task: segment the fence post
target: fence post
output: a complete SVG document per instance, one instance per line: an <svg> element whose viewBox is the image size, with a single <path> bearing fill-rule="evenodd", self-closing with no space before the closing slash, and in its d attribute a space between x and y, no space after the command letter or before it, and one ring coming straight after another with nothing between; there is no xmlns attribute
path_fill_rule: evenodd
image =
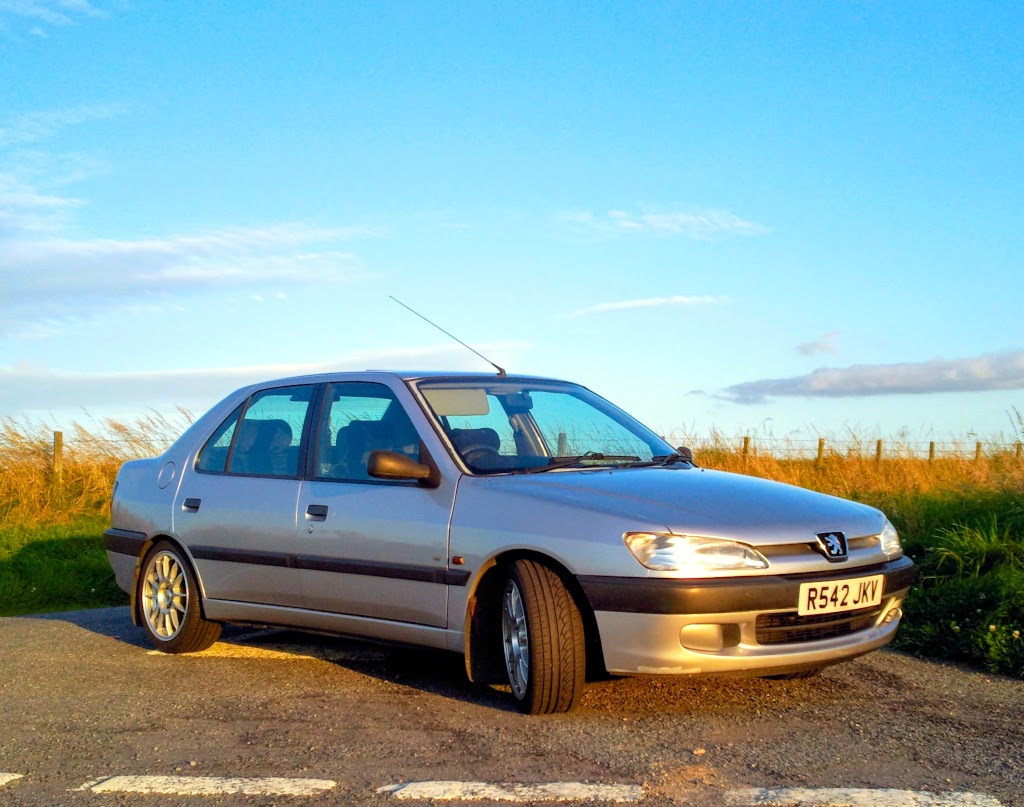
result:
<svg viewBox="0 0 1024 807"><path fill-rule="evenodd" d="M1015 455L1018 460L1022 457L1022 443L1017 441L1016 446Z"/></svg>
<svg viewBox="0 0 1024 807"><path fill-rule="evenodd" d="M929 463L934 462L935 456L935 441L929 443Z"/></svg>
<svg viewBox="0 0 1024 807"><path fill-rule="evenodd" d="M59 498L63 484L63 433L57 430L53 434L52 476L52 480L55 492Z"/></svg>
<svg viewBox="0 0 1024 807"><path fill-rule="evenodd" d="M825 444L825 438L819 438L818 443L817 456L816 463L816 467L820 468L823 464Z"/></svg>
<svg viewBox="0 0 1024 807"><path fill-rule="evenodd" d="M559 432L557 438L557 456L562 457L567 455L567 436L565 432Z"/></svg>
<svg viewBox="0 0 1024 807"><path fill-rule="evenodd" d="M878 438L876 445L876 463L880 463L882 459L883 451L883 440Z"/></svg>
<svg viewBox="0 0 1024 807"><path fill-rule="evenodd" d="M976 463L982 459L982 442L976 442L976 446L975 459Z"/></svg>
<svg viewBox="0 0 1024 807"><path fill-rule="evenodd" d="M748 457L750 446L750 436L744 436L743 441L742 452L742 456L745 461Z"/></svg>

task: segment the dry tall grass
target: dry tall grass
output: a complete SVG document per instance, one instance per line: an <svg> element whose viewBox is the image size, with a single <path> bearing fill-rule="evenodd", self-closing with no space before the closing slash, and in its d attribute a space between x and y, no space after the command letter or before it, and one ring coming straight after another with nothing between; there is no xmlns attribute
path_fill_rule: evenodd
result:
<svg viewBox="0 0 1024 807"><path fill-rule="evenodd" d="M0 418L0 526L25 526L68 523L82 517L108 514L111 488L118 469L123 462L129 459L155 456L163 452L191 421L191 414L181 409L179 417L173 421L157 413L141 416L130 422L106 420L90 428L76 422L63 431L64 445L61 477L57 479L54 473L54 427L46 422Z"/></svg>
<svg viewBox="0 0 1024 807"><path fill-rule="evenodd" d="M703 438L672 439L692 446L700 466L760 476L849 498L875 500L896 495L969 491L1024 490L1024 460L1015 454L1013 443L1002 443L1001 450L988 449L979 460L974 457L974 442L946 444L934 462L921 455L918 446L898 439L886 441L882 461L876 461L874 441L830 440L822 463L816 461L816 447L775 440L770 452L753 441L747 454L741 450L742 441L713 434ZM0 418L0 525L66 524L84 516L102 516L108 514L110 490L120 464L126 460L159 455L191 423L191 415L183 409L175 420L153 413L128 422L107 419L89 428L77 422L64 431L63 474L59 486L53 472L53 425L40 421Z"/></svg>
<svg viewBox="0 0 1024 807"><path fill-rule="evenodd" d="M713 435L707 439L694 441L697 462L704 467L753 475L853 499L882 496L933 493L949 491L1024 489L1024 458L1019 455L1014 443L984 441L981 457L976 457L975 441L956 441L943 445L933 461L922 453L918 444L897 438L883 441L883 453L880 461L876 456L876 441L853 438L842 441L826 439L822 462L817 461L817 447L797 446L783 441L774 445L776 453L766 452L753 442L744 456L740 442Z"/></svg>

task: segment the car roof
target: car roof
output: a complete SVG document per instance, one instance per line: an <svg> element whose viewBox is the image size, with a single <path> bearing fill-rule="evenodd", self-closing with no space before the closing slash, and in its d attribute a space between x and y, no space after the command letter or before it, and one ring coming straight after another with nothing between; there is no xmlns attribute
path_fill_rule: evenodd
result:
<svg viewBox="0 0 1024 807"><path fill-rule="evenodd" d="M510 375L500 376L496 373L485 373L461 371L401 371L373 369L363 370L328 372L271 379L259 382L249 386L262 388L271 385L287 385L305 383L326 383L356 379L367 380L375 378L395 378L408 382L437 379L461 381L478 381L482 383L492 383L496 381L525 382L546 382L569 383L562 379L527 375Z"/></svg>

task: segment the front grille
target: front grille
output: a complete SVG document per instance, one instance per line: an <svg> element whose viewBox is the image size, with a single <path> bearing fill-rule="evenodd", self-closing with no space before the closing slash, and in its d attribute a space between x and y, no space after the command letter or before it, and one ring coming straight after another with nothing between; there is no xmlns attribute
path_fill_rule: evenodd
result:
<svg viewBox="0 0 1024 807"><path fill-rule="evenodd" d="M809 642L845 636L872 627L883 609L879 605L870 608L834 614L800 616L795 612L763 614L757 617L755 626L757 642L762 645L771 645Z"/></svg>

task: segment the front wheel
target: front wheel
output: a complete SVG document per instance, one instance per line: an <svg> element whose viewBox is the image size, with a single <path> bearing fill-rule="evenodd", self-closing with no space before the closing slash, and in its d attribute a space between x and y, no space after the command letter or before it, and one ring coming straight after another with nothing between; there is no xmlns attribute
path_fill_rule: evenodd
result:
<svg viewBox="0 0 1024 807"><path fill-rule="evenodd" d="M159 541L151 547L144 559L136 591L138 615L150 641L159 650L169 653L198 652L211 646L221 634L221 624L205 620L201 613L198 581L182 551L169 541Z"/></svg>
<svg viewBox="0 0 1024 807"><path fill-rule="evenodd" d="M530 714L547 714L570 711L582 695L586 669L584 631L581 615L575 601L557 573L549 567L535 561L523 559L514 562L509 569L503 586L501 627L506 670L513 694L521 711Z"/></svg>

